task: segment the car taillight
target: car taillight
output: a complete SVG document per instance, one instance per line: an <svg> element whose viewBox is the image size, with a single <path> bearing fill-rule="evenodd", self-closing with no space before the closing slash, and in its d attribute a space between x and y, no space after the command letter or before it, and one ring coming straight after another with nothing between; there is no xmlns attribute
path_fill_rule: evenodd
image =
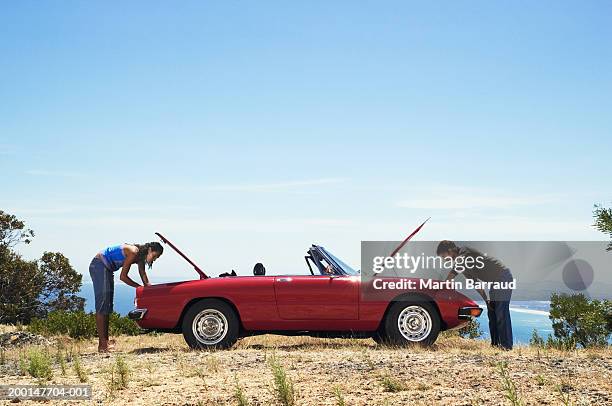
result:
<svg viewBox="0 0 612 406"><path fill-rule="evenodd" d="M478 317L481 315L482 311L481 307L475 306L465 306L467 307L463 307L459 308L458 314L459 318L464 318Z"/></svg>

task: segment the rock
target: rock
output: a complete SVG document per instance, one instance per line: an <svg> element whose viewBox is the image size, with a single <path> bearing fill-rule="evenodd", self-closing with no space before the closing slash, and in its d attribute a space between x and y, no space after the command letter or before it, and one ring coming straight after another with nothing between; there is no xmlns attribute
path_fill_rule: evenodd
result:
<svg viewBox="0 0 612 406"><path fill-rule="evenodd" d="M24 331L16 331L0 334L0 348L6 348L19 347L29 345L49 345L53 343L43 336Z"/></svg>

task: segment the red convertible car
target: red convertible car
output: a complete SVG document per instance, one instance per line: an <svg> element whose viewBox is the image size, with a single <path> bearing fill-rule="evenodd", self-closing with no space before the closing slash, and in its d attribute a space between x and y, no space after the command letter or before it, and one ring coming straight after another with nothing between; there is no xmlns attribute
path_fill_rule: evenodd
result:
<svg viewBox="0 0 612 406"><path fill-rule="evenodd" d="M189 347L198 349L215 348L229 348L241 337L260 334L308 335L322 337L373 337L377 342L398 345L418 344L427 346L434 343L440 331L457 328L466 324L470 317L478 317L482 311L474 301L454 290L410 291L379 291L375 297L365 296L367 289L362 289L360 274L321 246L312 245L305 258L311 275L266 275L264 266L256 266L254 276L235 276L210 278L165 238L160 235L163 241L171 246L192 265L200 275L199 280L160 284L136 288L135 309L128 314L141 328L182 333Z"/></svg>

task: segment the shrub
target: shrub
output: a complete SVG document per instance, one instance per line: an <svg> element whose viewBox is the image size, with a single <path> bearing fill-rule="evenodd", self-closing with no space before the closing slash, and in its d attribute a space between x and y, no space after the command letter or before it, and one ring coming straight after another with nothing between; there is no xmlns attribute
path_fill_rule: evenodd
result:
<svg viewBox="0 0 612 406"><path fill-rule="evenodd" d="M551 348L563 351L575 350L576 346L576 341L573 339L563 339L549 335L547 339L544 347L549 349Z"/></svg>
<svg viewBox="0 0 612 406"><path fill-rule="evenodd" d="M274 392L279 403L284 406L292 406L296 404L296 395L293 382L289 376L287 376L286 372L274 354L269 360L269 364L272 370L274 381Z"/></svg>
<svg viewBox="0 0 612 406"><path fill-rule="evenodd" d="M133 336L138 335L143 333L143 331L134 321L130 319L126 316L121 316L115 312L110 315L109 324L109 331L110 335L126 335Z"/></svg>
<svg viewBox="0 0 612 406"><path fill-rule="evenodd" d="M595 221L594 227L600 231L609 235L612 240L612 209L612 208L606 208L599 205L595 205L594 209L593 214ZM607 250L612 252L612 241L608 245Z"/></svg>
<svg viewBox="0 0 612 406"><path fill-rule="evenodd" d="M481 330L479 321L471 317L468 324L458 330L459 337L474 339L481 337L483 332Z"/></svg>
<svg viewBox="0 0 612 406"><path fill-rule="evenodd" d="M534 329L531 337L529 342L530 346L531 346L543 349L555 349L563 351L568 351L576 349L576 342L572 339L563 339L549 335L547 336L546 340L539 335L536 329Z"/></svg>
<svg viewBox="0 0 612 406"><path fill-rule="evenodd" d="M107 390L108 396L113 399L117 390L121 390L127 388L130 379L131 371L128 365L123 357L117 356L114 363L112 363L107 371L108 373L107 380L105 383Z"/></svg>
<svg viewBox="0 0 612 406"><path fill-rule="evenodd" d="M75 373L79 379L80 383L84 383L88 381L88 371L86 371L83 367L81 363L79 354L75 354L74 356L73 354L73 366Z"/></svg>
<svg viewBox="0 0 612 406"><path fill-rule="evenodd" d="M66 375L66 360L63 346L59 345L58 345L56 354L55 359L56 357L56 362L59 366L61 371L61 375L64 376Z"/></svg>
<svg viewBox="0 0 612 406"><path fill-rule="evenodd" d="M28 364L27 371L32 377L37 378L43 380L50 380L53 374L52 373L51 364L52 362L51 357L48 352L37 349L34 349L29 352L28 357Z"/></svg>
<svg viewBox="0 0 612 406"><path fill-rule="evenodd" d="M234 398L238 406L248 406L249 404L248 400L244 392L244 389L240 384L238 380L237 376L235 376L235 381Z"/></svg>
<svg viewBox="0 0 612 406"><path fill-rule="evenodd" d="M504 390L504 395L510 402L514 406L523 406L524 403L520 396L519 390L518 390L507 369L507 362L498 362L498 372L500 376L503 390Z"/></svg>
<svg viewBox="0 0 612 406"><path fill-rule="evenodd" d="M335 386L333 392L336 399L336 405L339 406L346 406L346 402L343 395L340 387L339 386Z"/></svg>
<svg viewBox="0 0 612 406"><path fill-rule="evenodd" d="M131 374L131 370L124 358L118 355L114 363L111 367L110 374L110 385L115 389L124 389L128 387L129 382Z"/></svg>
<svg viewBox="0 0 612 406"><path fill-rule="evenodd" d="M580 345L584 348L606 346L611 337L610 320L612 313L612 301L606 300L591 300L583 294L566 295L553 293L551 297L550 316L557 344L570 348Z"/></svg>
<svg viewBox="0 0 612 406"><path fill-rule="evenodd" d="M76 312L69 312L57 311L49 313L48 317L44 319L34 318L27 329L32 332L48 336L57 335L67 335L73 338L80 339L92 338L97 336L95 314L80 311ZM109 333L112 335L139 335L142 331L133 321L126 317L122 317L117 313L110 314L109 325Z"/></svg>
<svg viewBox="0 0 612 406"><path fill-rule="evenodd" d="M536 329L533 329L531 337L529 343L532 347L533 346L540 348L544 348L545 342L543 338L539 335Z"/></svg>
<svg viewBox="0 0 612 406"><path fill-rule="evenodd" d="M381 380L381 383L384 389L384 391L393 393L407 390L408 386L403 382L399 380L388 375L384 375Z"/></svg>
<svg viewBox="0 0 612 406"><path fill-rule="evenodd" d="M18 364L19 374L22 375L26 375L28 372L28 362L27 362L25 354L21 351L20 350Z"/></svg>
<svg viewBox="0 0 612 406"><path fill-rule="evenodd" d="M70 311L83 310L85 300L77 295L81 287L82 277L71 265L67 257L59 253L45 252L40 260L34 261L25 260L13 248L21 243L29 244L34 236L34 232L26 227L25 223L15 216L0 210L0 322L5 324L28 323L35 317L44 318L49 312L57 310Z"/></svg>
<svg viewBox="0 0 612 406"><path fill-rule="evenodd" d="M86 313L81 311L77 312L68 312L59 311L52 312L44 319L34 318L27 329L32 332L48 336L55 335L67 335L73 338L82 339L93 337L97 335L96 330L95 317L90 313Z"/></svg>

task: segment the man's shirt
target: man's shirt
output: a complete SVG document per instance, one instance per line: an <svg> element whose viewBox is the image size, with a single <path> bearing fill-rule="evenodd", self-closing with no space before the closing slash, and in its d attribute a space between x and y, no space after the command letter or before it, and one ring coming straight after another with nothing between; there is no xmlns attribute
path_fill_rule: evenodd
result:
<svg viewBox="0 0 612 406"><path fill-rule="evenodd" d="M507 269L501 262L494 258L489 257L475 250L468 247L463 247L459 249L458 257L470 257L474 258L474 265L469 268L467 268L461 273L467 278L472 279L476 279L487 282L493 282L502 280L501 274ZM485 265L480 269L479 262L481 262ZM477 260L478 256L481 259Z"/></svg>

